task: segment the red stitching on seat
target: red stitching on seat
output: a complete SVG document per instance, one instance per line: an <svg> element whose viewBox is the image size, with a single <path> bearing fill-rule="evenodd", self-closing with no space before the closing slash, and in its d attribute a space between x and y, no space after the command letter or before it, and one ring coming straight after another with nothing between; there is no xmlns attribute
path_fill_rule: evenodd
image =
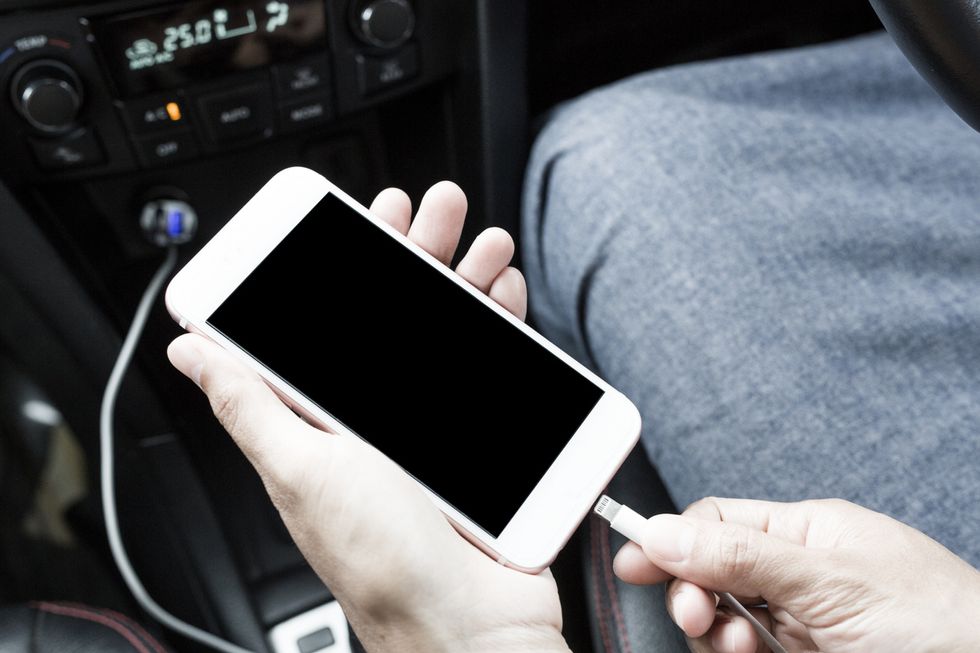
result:
<svg viewBox="0 0 980 653"><path fill-rule="evenodd" d="M138 637L139 637L143 644L149 645L155 653L167 653L167 650L161 645L159 641L137 622L126 615L107 608L98 608L82 604L65 602L46 602L45 605L69 608L100 614L108 618L113 620L122 626L127 628ZM33 607L39 607L40 603L33 603Z"/></svg>
<svg viewBox="0 0 980 653"><path fill-rule="evenodd" d="M623 645L625 653L633 653L623 615L620 606L613 576L611 550L609 541L610 535L608 522L602 519L600 536L603 558L603 569L610 601L620 640Z"/></svg>
<svg viewBox="0 0 980 653"><path fill-rule="evenodd" d="M605 614L604 605L601 599L601 594L599 584L600 580L599 561L598 531L596 527L596 522L601 519L595 515L590 522L590 550L592 567L593 583L593 598L595 602L600 633L604 649L608 653L615 653L610 633L605 622Z"/></svg>
<svg viewBox="0 0 980 653"><path fill-rule="evenodd" d="M137 636L124 625L105 615L83 606L70 606L47 602L39 602L31 604L41 611L93 622L109 628L125 638L132 647L141 653L151 653L144 645Z"/></svg>
<svg viewBox="0 0 980 653"><path fill-rule="evenodd" d="M167 653L166 649L147 631L138 623L129 617L121 613L105 608L91 608L94 610L128 627L138 635L145 643L150 645L156 653ZM59 605L66 605L63 602Z"/></svg>

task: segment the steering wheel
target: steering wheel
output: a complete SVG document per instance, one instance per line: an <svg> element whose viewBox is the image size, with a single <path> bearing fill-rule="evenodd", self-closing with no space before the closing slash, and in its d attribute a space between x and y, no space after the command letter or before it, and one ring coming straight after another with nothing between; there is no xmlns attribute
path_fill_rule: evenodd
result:
<svg viewBox="0 0 980 653"><path fill-rule="evenodd" d="M968 124L980 131L980 0L871 0L871 4L889 33L918 71L959 115Z"/></svg>

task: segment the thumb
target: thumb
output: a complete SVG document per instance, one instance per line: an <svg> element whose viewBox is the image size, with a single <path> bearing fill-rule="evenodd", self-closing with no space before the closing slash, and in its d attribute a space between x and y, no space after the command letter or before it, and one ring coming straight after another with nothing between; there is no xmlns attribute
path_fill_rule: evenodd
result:
<svg viewBox="0 0 980 653"><path fill-rule="evenodd" d="M825 558L818 553L741 524L706 520L685 516L662 514L650 518L647 522L641 544L644 552L654 564L670 574L711 590L749 597L763 597L790 610L806 608L805 600L814 595L813 589L823 584L827 579Z"/></svg>
<svg viewBox="0 0 980 653"><path fill-rule="evenodd" d="M257 374L218 345L196 334L185 334L174 340L168 348L168 357L175 367L199 386L206 394L216 417L256 468L265 479L287 484L293 479L297 453L304 448L296 446L298 441L309 438L313 429L301 421ZM321 432L315 431L319 440L332 440Z"/></svg>

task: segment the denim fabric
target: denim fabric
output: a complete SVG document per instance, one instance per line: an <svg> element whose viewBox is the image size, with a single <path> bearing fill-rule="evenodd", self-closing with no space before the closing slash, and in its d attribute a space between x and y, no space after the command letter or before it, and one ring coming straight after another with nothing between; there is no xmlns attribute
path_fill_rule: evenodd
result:
<svg viewBox="0 0 980 653"><path fill-rule="evenodd" d="M974 565L980 565L980 136L959 120L915 73L885 34L821 46L679 67L641 75L593 92L557 109L536 142L528 171L521 240L533 316L540 330L630 396L644 415L643 443L679 507L706 495L792 500L839 496L895 516L935 537Z"/></svg>

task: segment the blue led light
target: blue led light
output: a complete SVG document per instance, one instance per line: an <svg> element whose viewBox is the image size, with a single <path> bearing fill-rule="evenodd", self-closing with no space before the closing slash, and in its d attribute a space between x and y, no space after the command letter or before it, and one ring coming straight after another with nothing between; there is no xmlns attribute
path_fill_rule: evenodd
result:
<svg viewBox="0 0 980 653"><path fill-rule="evenodd" d="M181 235L183 231L183 214L181 211L173 210L167 214L167 233L172 237L177 237Z"/></svg>

